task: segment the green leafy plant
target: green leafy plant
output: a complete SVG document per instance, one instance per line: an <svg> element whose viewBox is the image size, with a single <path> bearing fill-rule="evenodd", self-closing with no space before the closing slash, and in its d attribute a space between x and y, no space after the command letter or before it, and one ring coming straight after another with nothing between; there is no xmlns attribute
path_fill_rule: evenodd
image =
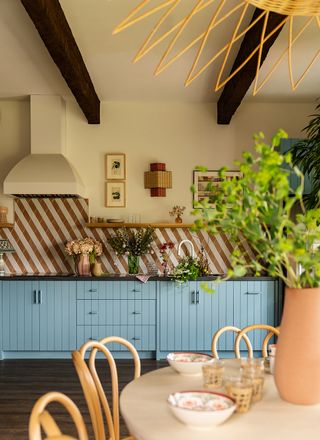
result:
<svg viewBox="0 0 320 440"><path fill-rule="evenodd" d="M214 200L215 208L210 210L209 198L198 203L193 213L198 217L194 226L195 230L203 229L213 234L226 233L234 243L234 250L231 255L231 268L224 279L243 276L249 273L258 276L263 273L280 278L290 287L320 287L320 249L317 245L320 241L320 209L306 210L303 201L303 175L297 167L293 166L290 154L282 155L276 150L282 137L287 137L286 133L280 130L273 138L271 146L265 142L263 133L255 136L255 153L244 152L241 160L234 163L243 175L230 180L224 180L217 186L208 185L208 189L211 193L210 198ZM293 171L300 179L300 186L294 192L290 186L288 176L289 172L285 168L286 164L293 167ZM252 259L246 259L243 251L245 241L252 250ZM218 172L223 179L228 168L223 168Z"/></svg>
<svg viewBox="0 0 320 440"><path fill-rule="evenodd" d="M140 256L152 252L151 248L151 244L154 239L154 229L150 227L146 228L142 228L135 231L130 229L124 228L117 229L114 236L110 237L107 241L114 250L117 255L123 255Z"/></svg>
<svg viewBox="0 0 320 440"><path fill-rule="evenodd" d="M200 277L208 274L208 269L206 263L202 258L188 256L181 259L179 263L173 270L171 273L171 276L177 283L182 284L188 281L196 280Z"/></svg>
<svg viewBox="0 0 320 440"><path fill-rule="evenodd" d="M307 135L306 139L300 141L292 147L291 151L293 164L299 167L299 168L305 175L307 174L310 176L312 187L310 194L304 196L305 202L308 209L314 208L320 206L320 103L316 108L317 113L313 114L310 122L303 130Z"/></svg>

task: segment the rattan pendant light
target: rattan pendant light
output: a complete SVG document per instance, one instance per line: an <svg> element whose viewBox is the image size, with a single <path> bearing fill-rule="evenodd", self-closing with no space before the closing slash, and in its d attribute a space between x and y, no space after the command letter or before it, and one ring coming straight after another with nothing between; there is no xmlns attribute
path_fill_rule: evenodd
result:
<svg viewBox="0 0 320 440"><path fill-rule="evenodd" d="M161 11L162 15L135 56L134 61L138 61L149 52L165 40L169 41L168 45L155 70L155 76L161 73L193 47L198 45L197 54L185 81L186 87L197 78L213 63L222 58L222 60L214 90L218 91L245 66L250 59L257 54L256 74L253 91L254 96L267 83L281 62L287 57L288 62L289 76L292 90L296 89L306 76L320 56L320 48L315 54L306 68L298 79L294 78L292 50L296 43L311 24L315 23L320 36L320 0L239 0L236 5L232 4L231 9L225 10L231 4L230 0L194 0L194 4L190 11L179 21L161 33L161 29L165 22L173 21L173 13L184 0L161 0L155 5L153 0L143 0L126 17L114 30L114 34L118 33L131 26ZM262 21L262 32L260 42L238 68L226 77L225 69L233 46L260 20ZM261 64L263 45L281 27L288 22L288 43L284 50L268 71L264 79L259 82L259 75ZM199 67L202 55L211 32L236 13L241 14L233 30L231 39L206 62L203 66ZM186 46L179 50L175 55L171 55L182 33L188 31L188 26L194 17L205 9L212 16L209 24L204 31L195 38ZM285 16L280 24L269 33L266 32L270 11ZM261 14L252 22L242 30L247 15L252 13L253 7L261 9ZM305 21L298 32L294 33L294 19L299 16L305 17ZM150 7L151 1L154 5Z"/></svg>

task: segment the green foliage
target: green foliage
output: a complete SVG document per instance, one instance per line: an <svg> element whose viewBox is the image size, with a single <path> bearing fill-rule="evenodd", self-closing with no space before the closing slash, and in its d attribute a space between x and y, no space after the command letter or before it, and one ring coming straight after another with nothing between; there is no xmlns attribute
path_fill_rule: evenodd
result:
<svg viewBox="0 0 320 440"><path fill-rule="evenodd" d="M245 276L248 272L257 276L264 274L281 278L289 287L320 287L320 248L316 247L320 240L320 209L313 209L306 211L303 201L303 176L297 167L293 167L294 173L300 178L300 184L293 196L288 177L289 172L284 167L286 163L292 166L291 154L282 155L275 149L279 144L281 138L288 136L281 130L273 137L271 146L265 143L262 132L255 136L255 153L244 152L241 160L234 163L243 176L230 180L224 180L220 186L212 186L207 190L211 191L210 199L215 203L215 208L210 210L209 198L199 202L193 213L198 217L194 225L195 230L203 229L212 234L226 233L235 245L231 258L232 267L225 278ZM244 242L248 243L254 255L247 261L242 250ZM219 172L222 178L227 169L223 167ZM299 206L299 213L295 214Z"/></svg>
<svg viewBox="0 0 320 440"><path fill-rule="evenodd" d="M149 227L145 229L142 228L135 231L130 229L124 228L116 229L115 235L109 238L108 242L115 251L117 255L127 255L140 256L145 254L151 252L151 244L154 239L154 229Z"/></svg>
<svg viewBox="0 0 320 440"><path fill-rule="evenodd" d="M171 277L178 283L182 284L188 281L196 280L200 277L208 274L207 266L204 264L202 259L197 257L195 258L189 256L181 259L179 263L173 270L171 273Z"/></svg>
<svg viewBox="0 0 320 440"><path fill-rule="evenodd" d="M320 203L320 128L320 103L316 108L319 112L312 115L312 118L310 122L303 130L307 133L307 138L299 142L291 148L292 157L292 161L295 166L299 167L304 174L307 174L311 177L312 189L311 193L305 196L305 201L307 209L319 207Z"/></svg>

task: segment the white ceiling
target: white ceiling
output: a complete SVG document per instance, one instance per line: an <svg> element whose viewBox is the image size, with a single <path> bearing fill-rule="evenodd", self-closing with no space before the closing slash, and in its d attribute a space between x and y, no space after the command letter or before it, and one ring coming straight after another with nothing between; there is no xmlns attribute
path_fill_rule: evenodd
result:
<svg viewBox="0 0 320 440"><path fill-rule="evenodd" d="M158 77L153 77L153 72L166 45L162 44L135 65L131 62L137 50L153 27L157 17L152 17L112 37L112 30L140 0L60 0L66 16L84 59L100 100L164 100L187 101L216 101L219 96L213 89L219 65L213 65L203 75L187 88L182 85L194 58L195 52L190 51ZM2 61L0 71L0 98L36 94L59 94L65 96L72 95L49 55L32 23L19 0L0 0L0 52ZM295 93L290 90L287 63L286 59L279 67L271 80L254 99L250 94L247 99L278 101L303 101L312 100L319 96L320 76L320 62L318 61ZM293 53L294 66L301 72L318 49L320 38L320 30L314 26L309 28L296 46ZM204 62L226 43L234 27L237 17L229 20L216 31L212 33L203 57ZM287 29L284 29L271 51L262 69L262 76L287 45ZM201 12L182 41L188 41L205 29L210 16ZM171 25L177 22L182 14L196 4L196 0L182 0L180 8L170 20ZM228 65L228 71L239 47L235 47ZM238 0L229 0L230 5ZM161 1L153 0L152 4ZM251 19L248 14L247 21Z"/></svg>

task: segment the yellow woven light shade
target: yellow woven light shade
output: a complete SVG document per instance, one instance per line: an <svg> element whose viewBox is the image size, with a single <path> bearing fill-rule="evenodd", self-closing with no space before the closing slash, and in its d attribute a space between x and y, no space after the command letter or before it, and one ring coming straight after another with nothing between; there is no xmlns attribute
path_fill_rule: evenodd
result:
<svg viewBox="0 0 320 440"><path fill-rule="evenodd" d="M300 76L296 78L293 55L293 47L311 25L317 24L315 41L319 41L320 25L320 0L240 0L236 2L228 0L194 0L194 4L181 20L176 22L173 15L174 11L182 4L184 0L158 0L156 6L152 0L142 0L115 29L113 33L118 33L162 10L162 14L135 56L134 62L139 60L165 40L170 40L153 74L158 75L170 66L188 51L196 46L198 50L193 63L185 81L187 87L206 70L213 63L221 62L214 90L218 91L240 71L253 57L257 55L256 74L253 89L254 96L267 83L282 61L287 57L290 82L293 91L297 88L320 57L320 49L315 53L310 62ZM233 46L238 43L252 27L260 21L262 25L262 35L259 43L239 66L228 75L225 72ZM264 46L276 31L282 28L288 22L288 43L281 54L268 71L264 79L259 81L260 68L262 63L262 55ZM203 64L202 54L207 44L210 33L235 14L240 14L232 33L223 46L219 49ZM203 31L190 42L174 52L179 46L181 36L187 29L193 18L204 9L212 16L209 25L204 27ZM267 31L269 18L272 12L283 15L283 19L273 30ZM256 6L262 13L252 22L241 29ZM294 30L294 21L297 16L306 17L306 21L298 31ZM216 9L212 11L213 4L216 3ZM168 28L163 29L165 24Z"/></svg>
<svg viewBox="0 0 320 440"><path fill-rule="evenodd" d="M320 0L246 0L254 6L267 11L270 11L285 15L306 16L314 16L320 14Z"/></svg>
<svg viewBox="0 0 320 440"><path fill-rule="evenodd" d="M149 172L145 172L144 178L145 182L145 187L146 189L157 188L172 188L172 173L169 171L147 171Z"/></svg>

